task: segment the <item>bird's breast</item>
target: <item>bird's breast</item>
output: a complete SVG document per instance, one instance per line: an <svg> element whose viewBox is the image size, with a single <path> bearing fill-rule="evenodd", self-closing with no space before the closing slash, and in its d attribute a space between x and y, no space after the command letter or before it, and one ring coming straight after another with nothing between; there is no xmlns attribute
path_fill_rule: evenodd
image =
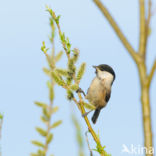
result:
<svg viewBox="0 0 156 156"><path fill-rule="evenodd" d="M97 78L94 78L91 84L89 90L88 88L88 92L86 96L86 97L91 103L97 107L101 107L101 108L105 106L107 102L106 102L105 98L106 99L107 88L108 88L106 84L105 86L105 82L100 80L96 77Z"/></svg>

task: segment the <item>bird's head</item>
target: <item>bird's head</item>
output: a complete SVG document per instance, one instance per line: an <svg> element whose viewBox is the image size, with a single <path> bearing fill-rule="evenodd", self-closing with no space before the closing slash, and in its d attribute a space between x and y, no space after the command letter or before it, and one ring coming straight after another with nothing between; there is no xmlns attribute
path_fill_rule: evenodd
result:
<svg viewBox="0 0 156 156"><path fill-rule="evenodd" d="M111 84L111 86L114 81L116 76L115 77L115 73L113 69L111 69L113 68L108 65L104 64L99 64L101 65L95 66L92 67L96 69L96 72L95 72L98 78L102 79L106 79L105 80L110 82Z"/></svg>

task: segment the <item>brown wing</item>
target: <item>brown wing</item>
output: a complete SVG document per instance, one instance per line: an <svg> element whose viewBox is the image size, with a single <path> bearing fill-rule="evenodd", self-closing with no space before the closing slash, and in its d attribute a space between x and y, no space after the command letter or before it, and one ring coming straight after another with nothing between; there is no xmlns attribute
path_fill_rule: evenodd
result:
<svg viewBox="0 0 156 156"><path fill-rule="evenodd" d="M111 92L106 92L106 94L105 98L106 102L108 102L111 96Z"/></svg>

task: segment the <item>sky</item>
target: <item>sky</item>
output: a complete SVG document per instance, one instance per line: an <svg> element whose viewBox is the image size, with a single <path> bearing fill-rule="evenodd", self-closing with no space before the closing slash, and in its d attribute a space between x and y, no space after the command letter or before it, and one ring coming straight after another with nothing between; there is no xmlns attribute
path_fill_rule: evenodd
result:
<svg viewBox="0 0 156 156"><path fill-rule="evenodd" d="M40 49L43 39L49 47L48 36L50 32L49 21L49 16L45 9L45 5L49 5L58 15L61 15L60 23L62 30L69 38L73 48L79 48L80 54L78 65L82 62L86 62L87 66L85 74L80 85L86 92L95 74L92 65L107 64L113 67L116 73L116 79L113 85L111 98L106 108L102 110L100 116L96 125L92 125L95 131L100 133L102 144L106 146L106 151L112 155L121 156L119 155L127 156L130 154L121 153L123 144L130 148L132 143L135 147L139 147L143 145L143 135L141 109L140 96L140 90L138 74L135 64L130 56L117 37L105 18L91 0L36 0L29 0L25 1L15 0L14 1L6 0L0 2L0 81L0 112L4 114L4 120L1 144L1 151L3 156L26 156L37 150L29 141L36 139L40 140L40 137L35 130L35 126L42 126L40 119L41 111L33 104L35 100L40 101L48 102L48 90L46 86L47 77L43 73L42 68L47 65L45 57ZM79 120L84 135L87 130L87 128L78 110L74 104L66 100L66 96L65 92L62 88L57 86L55 91L56 97L54 103L60 108L57 114L54 115L53 120L55 121L59 119L63 119L63 124L54 131L54 139L50 147L50 152L57 156L68 155L76 156L78 150L75 135L75 131L71 119L71 110L73 110ZM134 0L117 0L103 1L110 11L134 48L137 49L139 42L139 10L138 1ZM156 39L156 16L153 16L151 26L152 32L149 39L147 59L147 63L148 71L150 71L153 62L156 57L155 45ZM156 74L152 82L152 86L150 90L153 134L155 136L156 132L156 97L154 93L156 90ZM56 39L56 50L58 51L62 49L58 36ZM57 66L63 67L65 64L65 55ZM92 148L96 148L91 136L88 137ZM85 144L85 154L89 155L86 143ZM152 5L156 6L156 2L154 0ZM95 151L94 156L98 155ZM156 139L154 136L154 143ZM92 114L89 117L90 120Z"/></svg>

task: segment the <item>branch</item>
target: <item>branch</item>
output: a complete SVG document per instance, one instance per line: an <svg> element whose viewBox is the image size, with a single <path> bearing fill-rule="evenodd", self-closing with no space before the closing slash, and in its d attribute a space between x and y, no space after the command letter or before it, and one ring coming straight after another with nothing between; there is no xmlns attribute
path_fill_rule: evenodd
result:
<svg viewBox="0 0 156 156"><path fill-rule="evenodd" d="M101 11L103 14L107 19L114 30L121 41L132 57L137 63L138 56L137 54L127 39L124 35L115 21L107 9L104 5L100 0L93 0L97 6Z"/></svg>
<svg viewBox="0 0 156 156"><path fill-rule="evenodd" d="M85 133L86 139L89 151L90 151L90 156L93 156L93 154L89 144L88 135L87 136L88 131L86 132Z"/></svg>
<svg viewBox="0 0 156 156"><path fill-rule="evenodd" d="M57 76L54 72L53 75L52 75L56 82L56 83L58 82L58 85L62 86L63 88L67 90L67 96L68 100L73 100L77 105L82 115L86 113L84 106L84 102L82 97L80 93L78 93L78 101L74 96L74 95L72 91L72 87L70 86L75 85L76 87L76 88L74 87L75 92L79 87L80 80L82 77L84 73L85 67L85 63L82 63L79 70L78 69L77 78L76 75L76 68L75 64L77 60L79 53L77 50L71 50L71 45L68 38L66 38L64 33L62 33L59 23L59 16L56 16L54 11L48 7L47 6L47 11L48 11L55 22L57 26L61 43L67 56L68 66L67 72L67 76L65 79L67 80L65 83L61 76ZM88 129L96 143L97 147L97 151L102 155L100 156L104 156L108 155L102 146L100 140L97 136L91 125L87 116L85 116L84 119L88 128ZM74 57L76 58L73 58L72 54L74 54ZM74 84L71 83L74 81ZM60 84L59 82L60 80L61 82ZM73 52L75 53L70 53ZM55 74L55 78L54 76ZM69 78L71 79L68 79ZM69 80L71 81L68 81Z"/></svg>
<svg viewBox="0 0 156 156"><path fill-rule="evenodd" d="M156 70L156 58L155 60L152 67L149 75L148 74L147 85L149 88L153 77Z"/></svg>
<svg viewBox="0 0 156 156"><path fill-rule="evenodd" d="M139 53L142 57L143 56L144 59L145 55L145 47L146 35L145 31L146 33L145 28L146 28L145 21L145 6L144 2L145 4L144 0L139 0L140 12L140 38L139 49Z"/></svg>
<svg viewBox="0 0 156 156"><path fill-rule="evenodd" d="M51 35L49 38L52 45L51 52L50 56L47 52L48 50L48 48L46 48L44 41L41 49L44 53L48 62L49 66L49 68L44 68L43 71L44 71L46 75L50 76L50 80L47 82L47 86L49 90L49 104L48 104L41 102L35 102L35 103L37 106L42 108L42 113L41 118L40 116L42 122L44 123L45 127L44 129L40 127L36 127L36 131L43 137L44 137L44 143L41 142L36 140L33 140L32 143L33 144L38 147L38 149L36 153L31 153L31 156L39 156L37 155L47 156L49 148L49 146L53 138L53 134L51 131L62 123L61 119L57 121L52 123L52 117L54 113L58 110L58 107L56 105L55 107L53 106L54 96L54 90L55 82L53 78L51 77L50 73L54 71L55 69L56 64L62 56L60 52L56 55L55 54L55 46L54 42L55 34L55 26L51 18L50 17Z"/></svg>
<svg viewBox="0 0 156 156"><path fill-rule="evenodd" d="M148 0L148 15L146 20L146 24L145 27L146 25L145 29L146 27L145 32L145 36L146 34L145 41L145 50L146 52L147 43L150 31L150 24L152 13L152 12L151 8L152 4L151 0Z"/></svg>

